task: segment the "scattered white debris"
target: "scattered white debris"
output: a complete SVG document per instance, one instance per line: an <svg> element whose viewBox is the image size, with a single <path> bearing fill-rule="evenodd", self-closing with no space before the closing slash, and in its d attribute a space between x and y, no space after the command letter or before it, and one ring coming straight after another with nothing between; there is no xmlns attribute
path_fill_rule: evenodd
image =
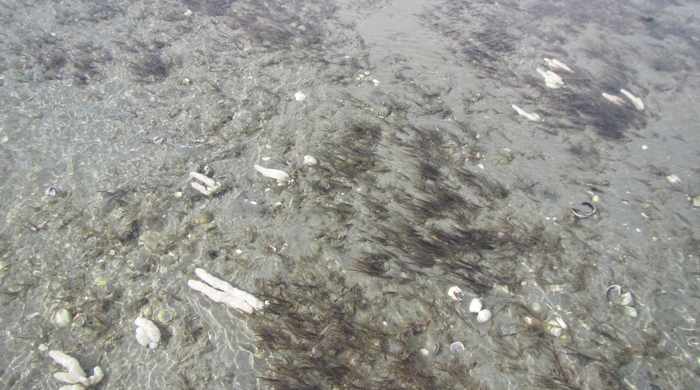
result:
<svg viewBox="0 0 700 390"><path fill-rule="evenodd" d="M547 327L549 328L549 333L554 336L559 338L562 334L563 330L564 330L568 329L568 325L565 322L561 317L557 317L553 320L549 320L547 323Z"/></svg>
<svg viewBox="0 0 700 390"><path fill-rule="evenodd" d="M161 333L159 329L153 322L148 319L142 317L138 317L133 323L137 326L136 333L136 339L139 344L143 346L149 346L149 348L154 349L157 347L161 338Z"/></svg>
<svg viewBox="0 0 700 390"><path fill-rule="evenodd" d="M259 165L254 165L254 169L263 175L263 176L275 179L279 182L284 182L289 181L290 177L287 173L281 170L265 168Z"/></svg>
<svg viewBox="0 0 700 390"><path fill-rule="evenodd" d="M631 93L625 89L621 89L620 92L626 97L630 100L637 110L642 111L645 109L645 105L641 98L635 96Z"/></svg>
<svg viewBox="0 0 700 390"><path fill-rule="evenodd" d="M450 350L453 352L461 351L465 350L465 347L463 343L459 341L455 342L453 342L450 346Z"/></svg>
<svg viewBox="0 0 700 390"><path fill-rule="evenodd" d="M564 81L559 75L552 71L546 70L541 68L537 68L537 72L541 74L544 78L546 86L553 89L558 89L564 86Z"/></svg>
<svg viewBox="0 0 700 390"><path fill-rule="evenodd" d="M65 386L61 389L83 389L94 386L102 380L105 375L99 366L94 367L92 376L88 377L78 361L78 360L58 350L51 350L48 355L51 358L58 364L64 367L69 372L58 372L53 375L56 380L73 385L75 386Z"/></svg>
<svg viewBox="0 0 700 390"><path fill-rule="evenodd" d="M224 281L213 276L201 268L197 268L195 272L202 280L208 284L203 283L196 280L188 280L188 286L195 290L200 292L209 298L216 302L223 303L230 307L235 309L242 313L248 314L252 314L257 310L262 310L266 305L265 303L254 296L242 290L236 288Z"/></svg>
<svg viewBox="0 0 700 390"><path fill-rule="evenodd" d="M470 313L474 313L474 314L478 313L482 310L483 306L481 299L477 298L473 298L471 302L470 303L469 309Z"/></svg>
<svg viewBox="0 0 700 390"><path fill-rule="evenodd" d="M543 121L541 117L538 114L534 113L529 113L523 110L519 107L518 106L513 104L512 107L519 115L523 116L527 119L531 121L537 122L541 122Z"/></svg>
<svg viewBox="0 0 700 390"><path fill-rule="evenodd" d="M457 286L454 286L449 288L448 292L448 296L454 300L457 301L462 301L461 297L459 296L462 294L462 290Z"/></svg>
<svg viewBox="0 0 700 390"><path fill-rule="evenodd" d="M294 96L296 101L302 101L306 100L307 96L303 93L301 91L297 91Z"/></svg>
<svg viewBox="0 0 700 390"><path fill-rule="evenodd" d="M674 175L670 175L666 176L667 181L671 184L673 185L681 183L683 181L677 175L673 174Z"/></svg>
<svg viewBox="0 0 700 390"><path fill-rule="evenodd" d="M479 323L483 323L488 321L491 319L492 315L491 311L488 309L484 309L480 311L479 312L477 316L477 320Z"/></svg>
<svg viewBox="0 0 700 390"><path fill-rule="evenodd" d="M190 183L192 187L199 192L207 196L210 196L217 192L221 186L219 182L203 174L196 172L190 172L190 176L195 179L200 181L201 183L195 181Z"/></svg>
<svg viewBox="0 0 700 390"><path fill-rule="evenodd" d="M563 70L570 73L574 73L574 71L566 64L556 59L544 58L544 60L547 64L547 66L554 70Z"/></svg>
<svg viewBox="0 0 700 390"><path fill-rule="evenodd" d="M622 106L625 105L625 100L618 96L609 94L604 92L605 93L602 93L603 98L613 103L614 104Z"/></svg>
<svg viewBox="0 0 700 390"><path fill-rule="evenodd" d="M306 155L305 157L304 155L303 163L306 165L317 165L318 163L317 159L312 156L308 155Z"/></svg>

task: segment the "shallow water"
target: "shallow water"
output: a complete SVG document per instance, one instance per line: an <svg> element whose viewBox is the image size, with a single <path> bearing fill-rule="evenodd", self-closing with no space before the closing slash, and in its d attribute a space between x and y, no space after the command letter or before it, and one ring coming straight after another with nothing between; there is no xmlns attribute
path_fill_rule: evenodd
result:
<svg viewBox="0 0 700 390"><path fill-rule="evenodd" d="M2 388L51 389L61 387L51 374L60 371L39 345L74 355L88 372L98 363L106 374L98 389L209 388L280 389L417 388L689 389L699 387L700 343L697 327L700 245L697 212L700 138L696 106L700 62L698 7L690 2L495 2L284 2L284 6L245 1L91 3L3 2L0 67L0 200L0 304ZM269 302L264 312L248 317L207 299L186 286L198 266ZM164 337L154 351L136 344L133 320L141 314L154 320ZM213 197L203 196L190 187L190 172L208 165L223 188ZM560 89L547 88L537 68L547 69L544 57L568 63L574 73L554 69L566 83ZM633 294L637 318L626 315L624 306L609 303L606 291L613 284ZM600 93L619 94L623 88L644 100L644 111L604 100ZM50 319L61 308L86 316L86 324L57 328ZM281 185L253 170L255 164L288 172L293 181ZM468 310L471 298L479 296L494 317L482 324ZM586 219L574 218L571 208L587 209L581 202L594 203L598 212ZM516 114L513 104L544 119L536 123ZM455 284L463 290L462 301L451 300L446 291ZM318 158L318 166L303 165L305 154ZM466 350L451 352L449 345L461 340ZM568 326L557 331L557 317Z"/></svg>

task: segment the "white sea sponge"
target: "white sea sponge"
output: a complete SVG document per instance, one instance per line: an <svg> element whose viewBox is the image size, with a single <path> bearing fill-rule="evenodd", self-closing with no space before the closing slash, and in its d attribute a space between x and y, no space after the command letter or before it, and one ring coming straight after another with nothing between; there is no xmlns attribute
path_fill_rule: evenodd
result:
<svg viewBox="0 0 700 390"><path fill-rule="evenodd" d="M155 349L158 345L161 338L161 334L160 330L153 322L148 319L142 317L138 317L134 322L137 326L136 333L136 339L139 344L143 346L148 345L151 349Z"/></svg>

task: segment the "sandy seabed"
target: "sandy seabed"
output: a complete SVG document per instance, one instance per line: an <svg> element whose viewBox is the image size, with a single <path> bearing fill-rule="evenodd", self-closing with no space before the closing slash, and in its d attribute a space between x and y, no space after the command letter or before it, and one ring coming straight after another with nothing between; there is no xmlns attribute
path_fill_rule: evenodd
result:
<svg viewBox="0 0 700 390"><path fill-rule="evenodd" d="M0 387L10 389L59 389L52 374L61 370L45 352L59 349L77 358L87 372L98 364L106 374L98 389L700 389L699 283L700 221L693 199L700 196L698 109L700 54L698 7L691 2L511 2L459 1L261 2L212 0L108 2L5 1L0 7L0 208ZM186 286L198 267L269 303L250 317L209 300ZM163 336L153 350L136 343L134 319L151 318ZM191 188L192 170L205 173L222 185L212 197ZM280 184L254 170L254 164L287 172L292 180ZM468 307L476 296L493 317L481 323ZM542 75L550 69L561 78L560 88L548 88ZM620 92L623 88L644 102L642 111ZM58 327L54 315L69 312L68 326ZM588 219L575 217L571 208L587 211L596 210ZM572 72L548 64L545 58L561 60ZM447 294L452 285L461 288L460 301ZM622 105L603 98L602 93L619 96ZM519 116L513 105L535 117ZM319 164L303 164L308 154Z"/></svg>

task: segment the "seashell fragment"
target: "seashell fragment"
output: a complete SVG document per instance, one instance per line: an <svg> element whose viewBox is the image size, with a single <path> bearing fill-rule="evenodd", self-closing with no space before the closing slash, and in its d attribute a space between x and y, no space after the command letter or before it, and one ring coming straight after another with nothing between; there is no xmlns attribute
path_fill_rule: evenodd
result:
<svg viewBox="0 0 700 390"><path fill-rule="evenodd" d="M465 347L463 343L459 341L455 342L453 342L450 346L450 350L453 352L461 351L465 350Z"/></svg>
<svg viewBox="0 0 700 390"><path fill-rule="evenodd" d="M669 183L673 185L681 183L683 181L676 175L670 175L666 176L666 178Z"/></svg>
<svg viewBox="0 0 700 390"><path fill-rule="evenodd" d="M555 70L563 70L570 73L574 73L574 71L566 64L556 59L544 58L544 60L547 64L547 66Z"/></svg>
<svg viewBox="0 0 700 390"><path fill-rule="evenodd" d="M474 314L478 313L482 310L483 306L481 299L477 298L473 298L471 302L470 303L469 309L470 313L474 313Z"/></svg>
<svg viewBox="0 0 700 390"><path fill-rule="evenodd" d="M312 156L308 155L306 155L305 157L304 155L303 163L306 165L317 165L318 163L317 159Z"/></svg>
<svg viewBox="0 0 700 390"><path fill-rule="evenodd" d="M572 208L572 213L577 217L583 219L587 218L595 214L597 211L596 207L591 203L589 202L582 202L582 205L588 207L590 211L583 211L579 209L575 208Z"/></svg>
<svg viewBox="0 0 700 390"><path fill-rule="evenodd" d="M78 313L74 318L71 326L74 328L81 328L85 323L87 319L87 318L86 314L82 313Z"/></svg>
<svg viewBox="0 0 700 390"><path fill-rule="evenodd" d="M60 190L56 187L49 187L51 188L46 189L44 193L46 197L55 197L61 195L61 194Z"/></svg>
<svg viewBox="0 0 700 390"><path fill-rule="evenodd" d="M519 115L523 116L529 120L532 121L537 122L541 122L543 121L541 117L538 114L534 113L529 113L523 110L519 107L518 106L513 104L512 107Z"/></svg>
<svg viewBox="0 0 700 390"><path fill-rule="evenodd" d="M561 327L556 326L554 327L550 327L549 332L551 334L555 337L560 337L563 331Z"/></svg>
<svg viewBox="0 0 700 390"><path fill-rule="evenodd" d="M619 304L623 306L634 306L634 302L633 295L629 292L620 295L621 300Z"/></svg>
<svg viewBox="0 0 700 390"><path fill-rule="evenodd" d="M631 317L636 318L637 318L638 314L637 310L632 306L624 306L623 309L623 313Z"/></svg>
<svg viewBox="0 0 700 390"><path fill-rule="evenodd" d="M63 308L56 312L52 319L52 322L56 327L61 328L68 327L66 326L70 325L73 319L72 314L67 309Z"/></svg>
<svg viewBox="0 0 700 390"><path fill-rule="evenodd" d="M560 327L563 329L568 329L568 326L564 320L560 317L556 317L555 320L559 327Z"/></svg>
<svg viewBox="0 0 700 390"><path fill-rule="evenodd" d="M559 75L552 71L546 70L541 68L537 68L537 72L541 74L544 78L546 86L552 89L558 89L564 86L564 81Z"/></svg>
<svg viewBox="0 0 700 390"><path fill-rule="evenodd" d="M479 323L483 323L488 321L491 319L492 315L491 311L487 309L480 310L477 316L477 320Z"/></svg>
<svg viewBox="0 0 700 390"><path fill-rule="evenodd" d="M289 181L290 177L286 172L279 170L275 169L271 169L265 168L259 165L254 165L254 169L263 175L263 176L275 179L279 182Z"/></svg>
<svg viewBox="0 0 700 390"><path fill-rule="evenodd" d="M143 346L149 346L149 348L154 349L158 346L161 336L160 330L153 322L148 319L142 317L138 317L133 323L137 326L136 333L136 339L139 344Z"/></svg>
<svg viewBox="0 0 700 390"><path fill-rule="evenodd" d="M297 91L294 96L296 101L302 101L306 100L307 96L303 93L301 91Z"/></svg>
<svg viewBox="0 0 700 390"><path fill-rule="evenodd" d="M635 96L631 93L625 89L621 89L620 92L626 97L630 100L637 110L642 111L646 108L645 107L644 103L641 98Z"/></svg>
<svg viewBox="0 0 700 390"><path fill-rule="evenodd" d="M462 290L457 286L454 286L449 288L448 292L448 296L454 300L457 301L462 301L461 297L459 296L462 294Z"/></svg>
<svg viewBox="0 0 700 390"><path fill-rule="evenodd" d="M609 94L604 92L603 94L602 92L602 97L614 104L622 106L625 105L625 101L621 97L614 95Z"/></svg>

